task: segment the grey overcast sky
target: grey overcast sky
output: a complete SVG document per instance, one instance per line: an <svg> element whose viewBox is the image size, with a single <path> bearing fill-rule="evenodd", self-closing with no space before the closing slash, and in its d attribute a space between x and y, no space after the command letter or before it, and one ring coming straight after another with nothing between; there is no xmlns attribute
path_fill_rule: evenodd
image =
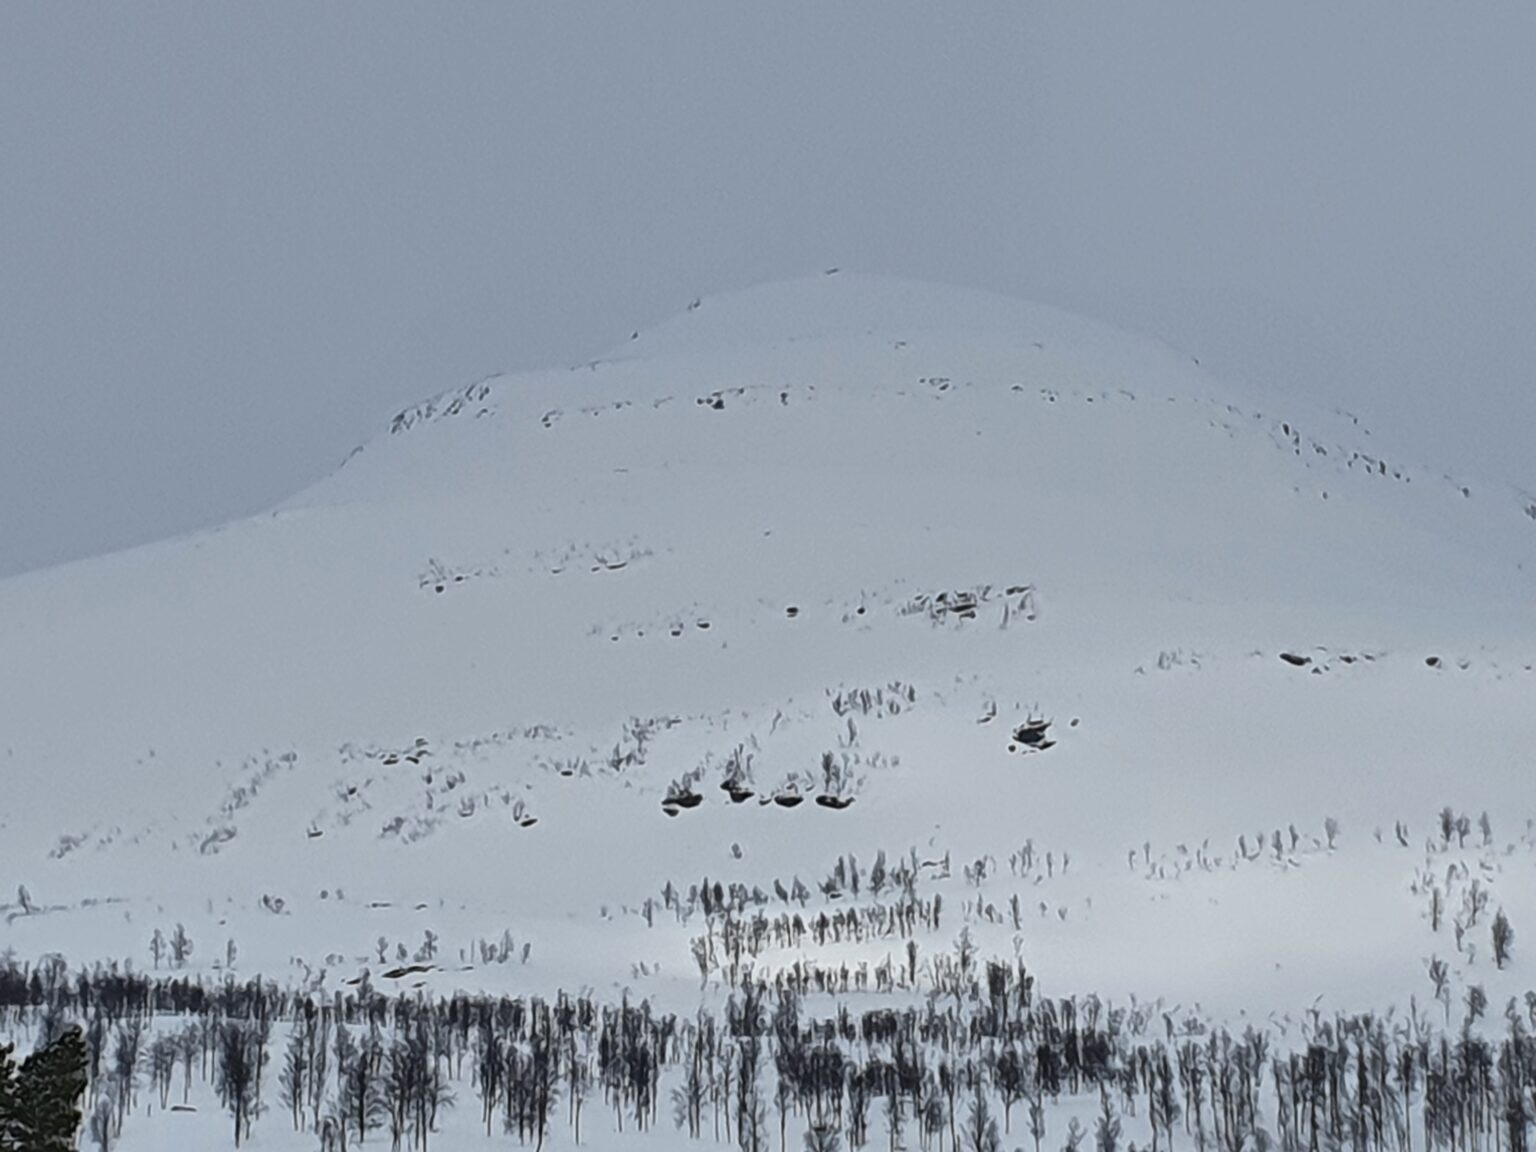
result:
<svg viewBox="0 0 1536 1152"><path fill-rule="evenodd" d="M960 283L1059 303L1171 341L1229 380L1351 407L1419 459L1536 487L1536 3L1300 0L1050 0L950 5L917 0L400 3L384 0L99 3L11 0L0 6L0 574L112 549L258 510L323 475L399 405L495 371L585 361L705 293L832 266Z"/></svg>

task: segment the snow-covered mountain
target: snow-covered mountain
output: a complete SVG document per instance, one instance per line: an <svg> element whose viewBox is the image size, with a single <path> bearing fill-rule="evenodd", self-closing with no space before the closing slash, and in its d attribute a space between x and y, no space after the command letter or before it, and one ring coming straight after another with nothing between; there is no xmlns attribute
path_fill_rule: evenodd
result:
<svg viewBox="0 0 1536 1152"><path fill-rule="evenodd" d="M1051 309L954 289L831 273L704 300L606 356L565 371L494 377L403 411L327 480L268 514L203 534L0 582L0 880L30 897L5 906L4 944L24 956L147 960L149 934L184 921L209 965L235 940L242 971L357 974L381 937L414 945L430 929L454 958L508 932L532 954L512 973L451 963L437 985L628 986L684 1000L697 988L683 927L648 926L638 910L672 881L817 882L843 853L951 857L955 901L979 900L975 929L991 950L1020 950L1053 989L1205 1001L1232 1013L1422 994L1424 956L1455 955L1468 979L1523 984L1429 929L1418 887L1441 808L1491 819L1460 846L1516 924L1536 922L1531 780L1536 746L1536 504L1529 496L1415 468L1350 415L1264 406L1211 380L1189 356ZM1029 843L1038 862L1027 875L997 864ZM1024 928L985 916L1017 896Z"/></svg>

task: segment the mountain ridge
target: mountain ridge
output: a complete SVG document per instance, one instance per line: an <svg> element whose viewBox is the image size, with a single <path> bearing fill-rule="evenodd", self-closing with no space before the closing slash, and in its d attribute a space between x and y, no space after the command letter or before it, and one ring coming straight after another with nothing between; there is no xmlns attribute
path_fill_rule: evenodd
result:
<svg viewBox="0 0 1536 1152"><path fill-rule="evenodd" d="M701 869L755 884L875 849L1006 854L1028 837L1070 853L1086 884L1038 947L1057 978L1117 932L1165 959L1144 974L1150 994L1184 995L1178 959L1133 909L1147 893L1116 878L1131 846L1230 842L1266 824L1341 822L1357 851L1397 819L1422 826L1446 802L1520 813L1536 730L1531 525L1515 498L1404 468L1342 416L1322 430L1246 405L1181 354L1045 309L841 274L702 303L621 359L479 383L416 406L333 475L267 514L197 536L0 584L0 740L12 801L0 818L0 865L61 913L18 921L18 948L76 954L126 955L149 914L255 934L275 895L302 926L241 947L259 967L364 955L378 931L405 932L415 912L338 908L330 895L438 908L460 935L526 922L559 976L572 948L623 937L605 916ZM1411 915L1390 930L1407 951L1385 958L1332 945L1279 976L1248 972L1232 1002L1288 1003L1301 985L1348 991L1326 966L1401 988L1416 969ZM1383 858L1339 875L1319 848L1305 897L1368 909L1394 866ZM1232 957L1251 954L1268 924L1243 907L1212 913L1192 886L1166 914L1231 932ZM1125 980L1100 960L1081 969L1082 980ZM1043 751L1015 734L1051 720ZM724 786L748 779L752 795L736 804ZM584 959L583 979L622 978Z"/></svg>

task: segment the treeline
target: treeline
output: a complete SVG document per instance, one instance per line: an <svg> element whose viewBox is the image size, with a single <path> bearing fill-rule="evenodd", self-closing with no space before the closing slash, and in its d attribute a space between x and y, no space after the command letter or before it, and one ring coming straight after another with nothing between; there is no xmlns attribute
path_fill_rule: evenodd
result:
<svg viewBox="0 0 1536 1152"><path fill-rule="evenodd" d="M1187 1148L1225 1152L1267 1148L1372 1152L1448 1149L1524 1152L1536 1107L1536 994L1506 1005L1500 1018L1473 994L1456 1028L1447 1031L1416 1010L1402 1018L1313 1014L1293 1029L1227 1028L1147 1006L1042 996L1022 963L983 959L964 934L953 952L924 961L920 989L901 997L866 996L863 1008L746 978L691 1016L658 1012L647 1001L383 993L367 982L327 995L263 982L151 976L101 967L69 973L57 958L35 968L0 962L0 1030L48 1043L64 1035L77 1043L90 1140L107 1152L129 1117L146 1108L175 1109L202 1082L223 1102L237 1147L264 1113L312 1135L320 1148L342 1152L384 1132L393 1149L427 1149L450 1109L475 1107L487 1138L503 1133L538 1149L556 1132L578 1143L597 1116L615 1133L671 1124L680 1135L744 1149L918 1148L924 1152L1000 1152L1005 1135L1034 1149Z"/></svg>

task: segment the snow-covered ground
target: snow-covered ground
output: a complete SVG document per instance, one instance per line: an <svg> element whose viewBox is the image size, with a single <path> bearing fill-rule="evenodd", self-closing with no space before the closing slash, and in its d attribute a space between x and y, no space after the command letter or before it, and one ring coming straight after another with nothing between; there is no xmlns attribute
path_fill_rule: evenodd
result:
<svg viewBox="0 0 1536 1152"><path fill-rule="evenodd" d="M1047 993L1157 1002L1228 1020L1293 1021L1310 1009L1383 1012L1433 1000L1425 962L1443 957L1457 989L1482 985L1497 1006L1535 984L1520 933L1536 938L1536 497L1403 461L1353 415L1261 406L1206 376L1189 356L1050 309L959 290L837 274L708 299L603 358L565 371L492 378L405 411L326 481L268 514L203 534L0 582L0 945L28 964L48 954L152 968L151 937L186 926L194 969L334 989L438 942L428 970L395 982L425 990L644 998L684 1015L711 999L689 950L702 925L661 908L667 885L805 883L814 909L838 858L919 857L925 894L942 893L946 917L922 947L943 953L968 926L984 954L1023 959ZM762 972L803 960L878 964L901 947L867 941L764 956ZM203 1147L225 1123L192 1137L130 1118L123 1147ZM1518 934L1512 963L1495 969L1486 925L1501 907ZM257 1123L257 1142L282 1148L287 1123L280 1114ZM1013 737L1032 718L1052 721L1043 751ZM1447 805L1469 823L1447 841L1438 824ZM1485 899L1459 943L1453 919ZM1448 907L1439 931L1429 925L1436 890Z"/></svg>

